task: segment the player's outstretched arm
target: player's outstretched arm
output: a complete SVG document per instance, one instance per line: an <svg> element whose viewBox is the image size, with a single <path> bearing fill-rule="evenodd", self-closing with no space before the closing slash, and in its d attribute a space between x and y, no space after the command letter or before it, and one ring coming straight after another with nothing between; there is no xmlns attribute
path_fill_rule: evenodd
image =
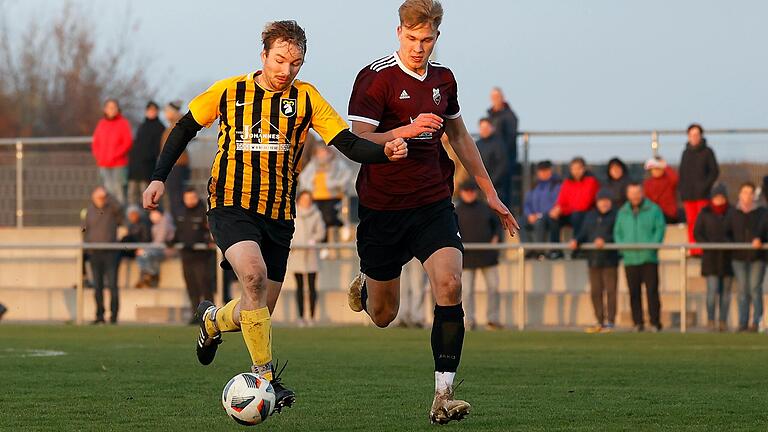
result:
<svg viewBox="0 0 768 432"><path fill-rule="evenodd" d="M408 125L384 132L376 132L376 126L368 123L352 120L352 131L357 135L378 144L384 144L399 138L405 139L414 138L424 133L432 133L437 131L443 127L443 119L438 115L431 113L422 113Z"/></svg>
<svg viewBox="0 0 768 432"><path fill-rule="evenodd" d="M334 146L349 159L359 163L374 164L400 160L407 157L407 144L403 139L397 138L384 143L384 145L380 145L358 136L346 129L344 129L335 136L328 144Z"/></svg>
<svg viewBox="0 0 768 432"><path fill-rule="evenodd" d="M189 143L203 126L197 123L191 113L187 112L176 124L169 135L157 162L149 185L143 195L143 207L146 209L156 209L160 200L164 193L164 183L174 165Z"/></svg>
<svg viewBox="0 0 768 432"><path fill-rule="evenodd" d="M462 117L460 116L455 119L450 119L446 121L446 132L450 145L454 149L462 164L484 193L486 197L489 207L498 215L505 230L513 236L518 232L520 228L516 220L504 203L500 200L482 160L476 145L473 139L465 127Z"/></svg>

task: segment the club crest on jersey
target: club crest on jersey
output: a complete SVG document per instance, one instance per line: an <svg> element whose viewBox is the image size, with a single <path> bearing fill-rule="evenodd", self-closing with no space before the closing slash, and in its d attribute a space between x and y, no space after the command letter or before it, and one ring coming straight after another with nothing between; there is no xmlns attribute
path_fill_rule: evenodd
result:
<svg viewBox="0 0 768 432"><path fill-rule="evenodd" d="M438 88L433 88L433 100L437 106L438 105L439 105L441 100L441 96L440 91Z"/></svg>
<svg viewBox="0 0 768 432"><path fill-rule="evenodd" d="M287 117L291 117L295 116L296 112L296 99L290 98L281 98L280 103L280 110L283 115Z"/></svg>

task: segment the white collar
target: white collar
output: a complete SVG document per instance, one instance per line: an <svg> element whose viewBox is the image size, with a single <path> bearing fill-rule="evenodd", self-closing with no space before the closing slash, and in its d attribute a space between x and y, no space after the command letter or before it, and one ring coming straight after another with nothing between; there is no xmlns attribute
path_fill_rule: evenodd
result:
<svg viewBox="0 0 768 432"><path fill-rule="evenodd" d="M426 78L428 74L429 60L425 66L425 71L423 75L419 75L415 72L406 67L400 60L397 50L394 54L395 61L402 71L416 79L423 82Z"/></svg>

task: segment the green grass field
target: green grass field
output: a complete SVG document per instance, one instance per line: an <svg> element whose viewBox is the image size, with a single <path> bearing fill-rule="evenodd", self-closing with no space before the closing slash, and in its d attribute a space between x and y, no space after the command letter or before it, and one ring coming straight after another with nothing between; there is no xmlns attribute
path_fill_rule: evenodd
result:
<svg viewBox="0 0 768 432"><path fill-rule="evenodd" d="M373 431L481 430L498 431L525 430L766 430L768 426L768 339L762 334L633 334L591 335L557 332L474 332L467 335L459 377L466 379L458 394L473 404L473 413L467 420L441 427L428 424L427 413L434 387L428 330L354 328L274 329L276 356L290 361L284 378L297 393L297 405L254 429L277 431ZM198 366L193 350L195 327L112 327L24 326L3 324L0 328L0 430L115 430L212 431L244 429L226 417L218 399L224 384L232 376L249 368L248 355L239 334L227 335L213 366ZM53 357L29 357L30 349L58 350L67 354Z"/></svg>

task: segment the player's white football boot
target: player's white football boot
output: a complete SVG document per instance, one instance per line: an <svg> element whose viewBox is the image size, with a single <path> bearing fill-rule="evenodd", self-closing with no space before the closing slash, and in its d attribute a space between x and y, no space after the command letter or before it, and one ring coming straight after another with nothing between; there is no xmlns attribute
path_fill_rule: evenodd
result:
<svg viewBox="0 0 768 432"><path fill-rule="evenodd" d="M363 310L362 297L362 289L365 284L366 277L363 273L359 273L350 283L348 287L348 303L351 310L355 312L360 312Z"/></svg>
<svg viewBox="0 0 768 432"><path fill-rule="evenodd" d="M471 405L466 401L454 399L454 386L447 389L436 392L429 415L431 424L445 424L451 421L459 421L463 419L470 413Z"/></svg>

